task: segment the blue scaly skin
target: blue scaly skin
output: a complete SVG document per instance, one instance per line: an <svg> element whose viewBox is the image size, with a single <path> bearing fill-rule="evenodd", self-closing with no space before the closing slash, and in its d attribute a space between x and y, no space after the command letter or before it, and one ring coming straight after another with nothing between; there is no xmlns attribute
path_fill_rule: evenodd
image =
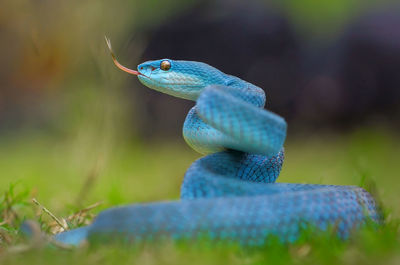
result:
<svg viewBox="0 0 400 265"><path fill-rule="evenodd" d="M88 226L56 235L55 240L63 243L76 245L85 240L102 240L106 242L113 240L121 240L125 242L139 242L165 238L178 239L196 239L206 236L214 240L225 240L238 242L244 245L262 245L270 235L277 236L282 242L292 242L297 239L305 223L325 231L329 226L335 226L338 236L346 238L353 229L358 227L368 219L379 222L379 216L375 202L369 193L360 187L350 186L274 183L280 172L284 158L283 145L286 135L286 122L280 116L263 109L265 102L265 95L262 89L238 78L224 73L204 63L188 61L178 61L167 59L146 62L139 65L137 71L125 68L118 63L112 53L115 64L123 70L136 75L145 86L173 96L196 101L196 105L190 110L184 123L183 134L186 141L194 150L207 155L194 162L185 174L181 190L181 200L131 205L109 209L99 214L94 223Z"/></svg>

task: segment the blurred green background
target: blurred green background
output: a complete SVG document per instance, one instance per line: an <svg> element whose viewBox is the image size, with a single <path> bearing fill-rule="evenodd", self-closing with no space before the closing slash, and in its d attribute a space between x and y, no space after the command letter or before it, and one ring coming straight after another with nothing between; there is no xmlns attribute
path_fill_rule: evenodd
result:
<svg viewBox="0 0 400 265"><path fill-rule="evenodd" d="M30 194L59 216L64 216L79 208L100 201L104 203L95 211L118 204L173 199L179 198L179 188L185 171L199 155L187 146L181 136L181 128L184 117L192 103L159 94L144 87L135 78L115 68L105 45L104 34L110 38L120 62L132 68L144 60L168 57L205 61L228 73L237 75L264 88L268 96L268 108L284 116L290 125L286 145L286 159L279 182L289 182L360 185L367 179L375 182L380 196L391 217L398 217L400 212L398 191L400 187L398 158L400 146L398 130L399 108L400 24L399 5L394 1L362 0L248 1L158 1L154 0L138 1L50 1L14 0L1 3L0 25L2 60L0 68L0 189L6 190L11 183L18 183L18 188L29 190Z"/></svg>

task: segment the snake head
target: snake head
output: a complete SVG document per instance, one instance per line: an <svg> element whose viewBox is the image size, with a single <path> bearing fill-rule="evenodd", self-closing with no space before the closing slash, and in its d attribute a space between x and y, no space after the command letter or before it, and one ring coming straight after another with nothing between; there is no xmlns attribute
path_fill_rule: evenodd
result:
<svg viewBox="0 0 400 265"><path fill-rule="evenodd" d="M148 61L141 64L137 67L139 73L138 77L141 83L150 88L167 94L186 99L192 100L196 100L202 91L207 85L216 84L222 84L224 81L222 72L204 63L191 61L183 61L167 59L162 59L160 60Z"/></svg>

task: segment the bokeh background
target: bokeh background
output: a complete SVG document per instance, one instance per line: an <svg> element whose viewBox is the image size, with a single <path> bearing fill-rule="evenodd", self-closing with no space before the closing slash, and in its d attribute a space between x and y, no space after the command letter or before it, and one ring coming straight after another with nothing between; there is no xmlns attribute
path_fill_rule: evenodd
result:
<svg viewBox="0 0 400 265"><path fill-rule="evenodd" d="M393 1L371 0L324 0L250 1L228 0L207 1L185 0L159 1L154 0L138 1L72 0L68 1L32 0L2 1L0 12L1 59L0 70L0 189L5 190L10 184L16 182L55 213L63 215L74 209L100 201L103 208L118 204L179 198L179 187L186 169L199 155L186 146L181 134L181 128L186 114L193 103L158 93L141 85L136 78L118 70L113 64L104 41L104 34L110 38L120 63L132 68L145 60L165 58L203 61L262 87L267 92L267 108L281 115L288 121L289 129L286 146L287 158L279 181L361 185L367 180L374 183L384 204L394 216L400 213L399 182L400 56L400 5Z"/></svg>

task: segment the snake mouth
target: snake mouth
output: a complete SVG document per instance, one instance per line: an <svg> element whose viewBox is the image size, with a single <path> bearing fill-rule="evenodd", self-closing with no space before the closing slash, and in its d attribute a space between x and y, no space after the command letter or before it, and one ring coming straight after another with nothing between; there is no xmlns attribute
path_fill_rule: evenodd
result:
<svg viewBox="0 0 400 265"><path fill-rule="evenodd" d="M138 77L139 80L144 80L142 79L146 80L146 79L150 81L151 80L152 80L150 77L139 72Z"/></svg>
<svg viewBox="0 0 400 265"><path fill-rule="evenodd" d="M143 78L144 77L150 79L151 79L151 77L146 75L139 71L137 71L138 74L137 75L138 77L142 77ZM150 74L151 76L151 73Z"/></svg>
<svg viewBox="0 0 400 265"><path fill-rule="evenodd" d="M152 79L150 77L138 71L134 71L138 73L133 75L137 75L139 77L144 77L150 79Z"/></svg>

